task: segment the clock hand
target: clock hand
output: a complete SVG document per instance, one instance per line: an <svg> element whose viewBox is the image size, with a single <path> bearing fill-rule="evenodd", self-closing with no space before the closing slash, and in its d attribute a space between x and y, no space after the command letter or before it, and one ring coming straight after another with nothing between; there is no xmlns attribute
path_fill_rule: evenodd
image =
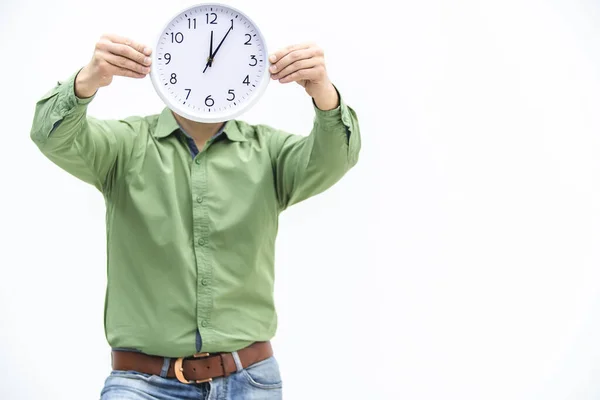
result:
<svg viewBox="0 0 600 400"><path fill-rule="evenodd" d="M203 73L205 73L207 68L210 67L212 67L213 55L213 32L211 29L210 44L209 57L208 57L206 66L205 67L203 71Z"/></svg>
<svg viewBox="0 0 600 400"><path fill-rule="evenodd" d="M225 40L229 33L233 28L233 25L232 25L227 32L215 50L211 57L212 60L214 60L214 58L219 50L221 46Z"/></svg>
<svg viewBox="0 0 600 400"><path fill-rule="evenodd" d="M213 52L213 31L211 30L210 44L209 57L209 66L211 66L212 68Z"/></svg>

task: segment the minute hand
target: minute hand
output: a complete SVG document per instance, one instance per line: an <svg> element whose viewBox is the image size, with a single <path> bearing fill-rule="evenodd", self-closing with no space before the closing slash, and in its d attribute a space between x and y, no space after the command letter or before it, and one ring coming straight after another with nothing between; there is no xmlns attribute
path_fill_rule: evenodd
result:
<svg viewBox="0 0 600 400"><path fill-rule="evenodd" d="M214 52L211 56L210 58L214 61L214 58L219 50L221 46L225 40L229 33L233 28L233 26L231 26L228 30L227 32L217 47Z"/></svg>

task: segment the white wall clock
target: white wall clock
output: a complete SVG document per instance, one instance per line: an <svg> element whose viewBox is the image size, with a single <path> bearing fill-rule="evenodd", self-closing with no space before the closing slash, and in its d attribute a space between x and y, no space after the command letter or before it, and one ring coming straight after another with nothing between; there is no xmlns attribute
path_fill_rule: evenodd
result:
<svg viewBox="0 0 600 400"><path fill-rule="evenodd" d="M268 55L266 43L258 27L250 18L240 11L230 6L214 3L196 5L182 11L167 22L156 42L152 56L151 79L155 89L165 104L176 113L188 119L200 122L223 122L234 118L250 108L263 94L270 80Z"/></svg>

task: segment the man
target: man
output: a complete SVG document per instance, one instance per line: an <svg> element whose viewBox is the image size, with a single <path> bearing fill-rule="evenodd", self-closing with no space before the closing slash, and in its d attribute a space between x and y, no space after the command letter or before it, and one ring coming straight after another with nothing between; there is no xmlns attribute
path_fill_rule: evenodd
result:
<svg viewBox="0 0 600 400"><path fill-rule="evenodd" d="M239 121L205 124L188 120L167 109L156 115L115 120L99 120L86 115L86 107L101 87L108 86L115 75L141 79L150 72L150 48L115 35L104 35L96 45L92 60L68 80L55 87L38 102L30 136L45 156L64 170L99 189L105 197L107 212L107 289L105 303L105 334L112 351L113 372L106 380L101 399L280 399L282 386L278 365L269 342L276 332L277 319L273 299L274 269L274 247L280 211L332 186L357 162L360 145L359 128L354 111L346 106L327 75L322 50L313 44L292 45L270 55L272 78L282 83L296 82L304 87L313 102L316 116L311 134L306 137L289 134L264 125L255 126Z"/></svg>

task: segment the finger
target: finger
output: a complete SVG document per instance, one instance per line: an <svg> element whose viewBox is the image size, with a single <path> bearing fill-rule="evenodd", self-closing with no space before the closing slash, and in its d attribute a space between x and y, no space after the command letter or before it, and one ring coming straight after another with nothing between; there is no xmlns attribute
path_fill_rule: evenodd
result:
<svg viewBox="0 0 600 400"><path fill-rule="evenodd" d="M151 58L146 56L129 46L122 44L110 42L106 42L104 45L106 51L115 55L124 57L142 65L147 66L151 65Z"/></svg>
<svg viewBox="0 0 600 400"><path fill-rule="evenodd" d="M129 69L124 68L112 65L113 71L113 75L116 76L121 76L133 78L139 78L137 79L143 78L147 75L145 74L141 74L136 72Z"/></svg>
<svg viewBox="0 0 600 400"><path fill-rule="evenodd" d="M285 55L278 61L270 67L271 73L276 73L285 69L289 65L299 60L308 59L316 57L323 57L323 52L319 47L313 46L308 48L295 50L290 52Z"/></svg>
<svg viewBox="0 0 600 400"><path fill-rule="evenodd" d="M283 57L289 53L296 50L306 49L312 46L312 44L310 43L305 43L303 44L299 44L288 46L277 51L273 53L269 56L269 60L272 64L277 62Z"/></svg>
<svg viewBox="0 0 600 400"><path fill-rule="evenodd" d="M128 46L132 48L138 52L142 53L147 56L150 56L152 52L151 48L143 45L128 38L113 34L105 34L104 37L108 39L114 43L122 44Z"/></svg>
<svg viewBox="0 0 600 400"><path fill-rule="evenodd" d="M295 72L279 80L279 82L283 83L287 83L304 80L315 80L322 76L323 72L322 70L322 66L317 66L307 69L302 69Z"/></svg>
<svg viewBox="0 0 600 400"><path fill-rule="evenodd" d="M302 59L298 61L294 62L286 67L281 71L271 76L274 79L281 79L299 70L304 69L308 69L316 66L324 62L322 58L318 57L316 58Z"/></svg>
<svg viewBox="0 0 600 400"><path fill-rule="evenodd" d="M150 72L150 68L144 65L137 63L130 59L121 56L115 55L111 53L105 52L103 55L105 60L112 65L118 67L130 70L139 74L143 74L145 75Z"/></svg>

